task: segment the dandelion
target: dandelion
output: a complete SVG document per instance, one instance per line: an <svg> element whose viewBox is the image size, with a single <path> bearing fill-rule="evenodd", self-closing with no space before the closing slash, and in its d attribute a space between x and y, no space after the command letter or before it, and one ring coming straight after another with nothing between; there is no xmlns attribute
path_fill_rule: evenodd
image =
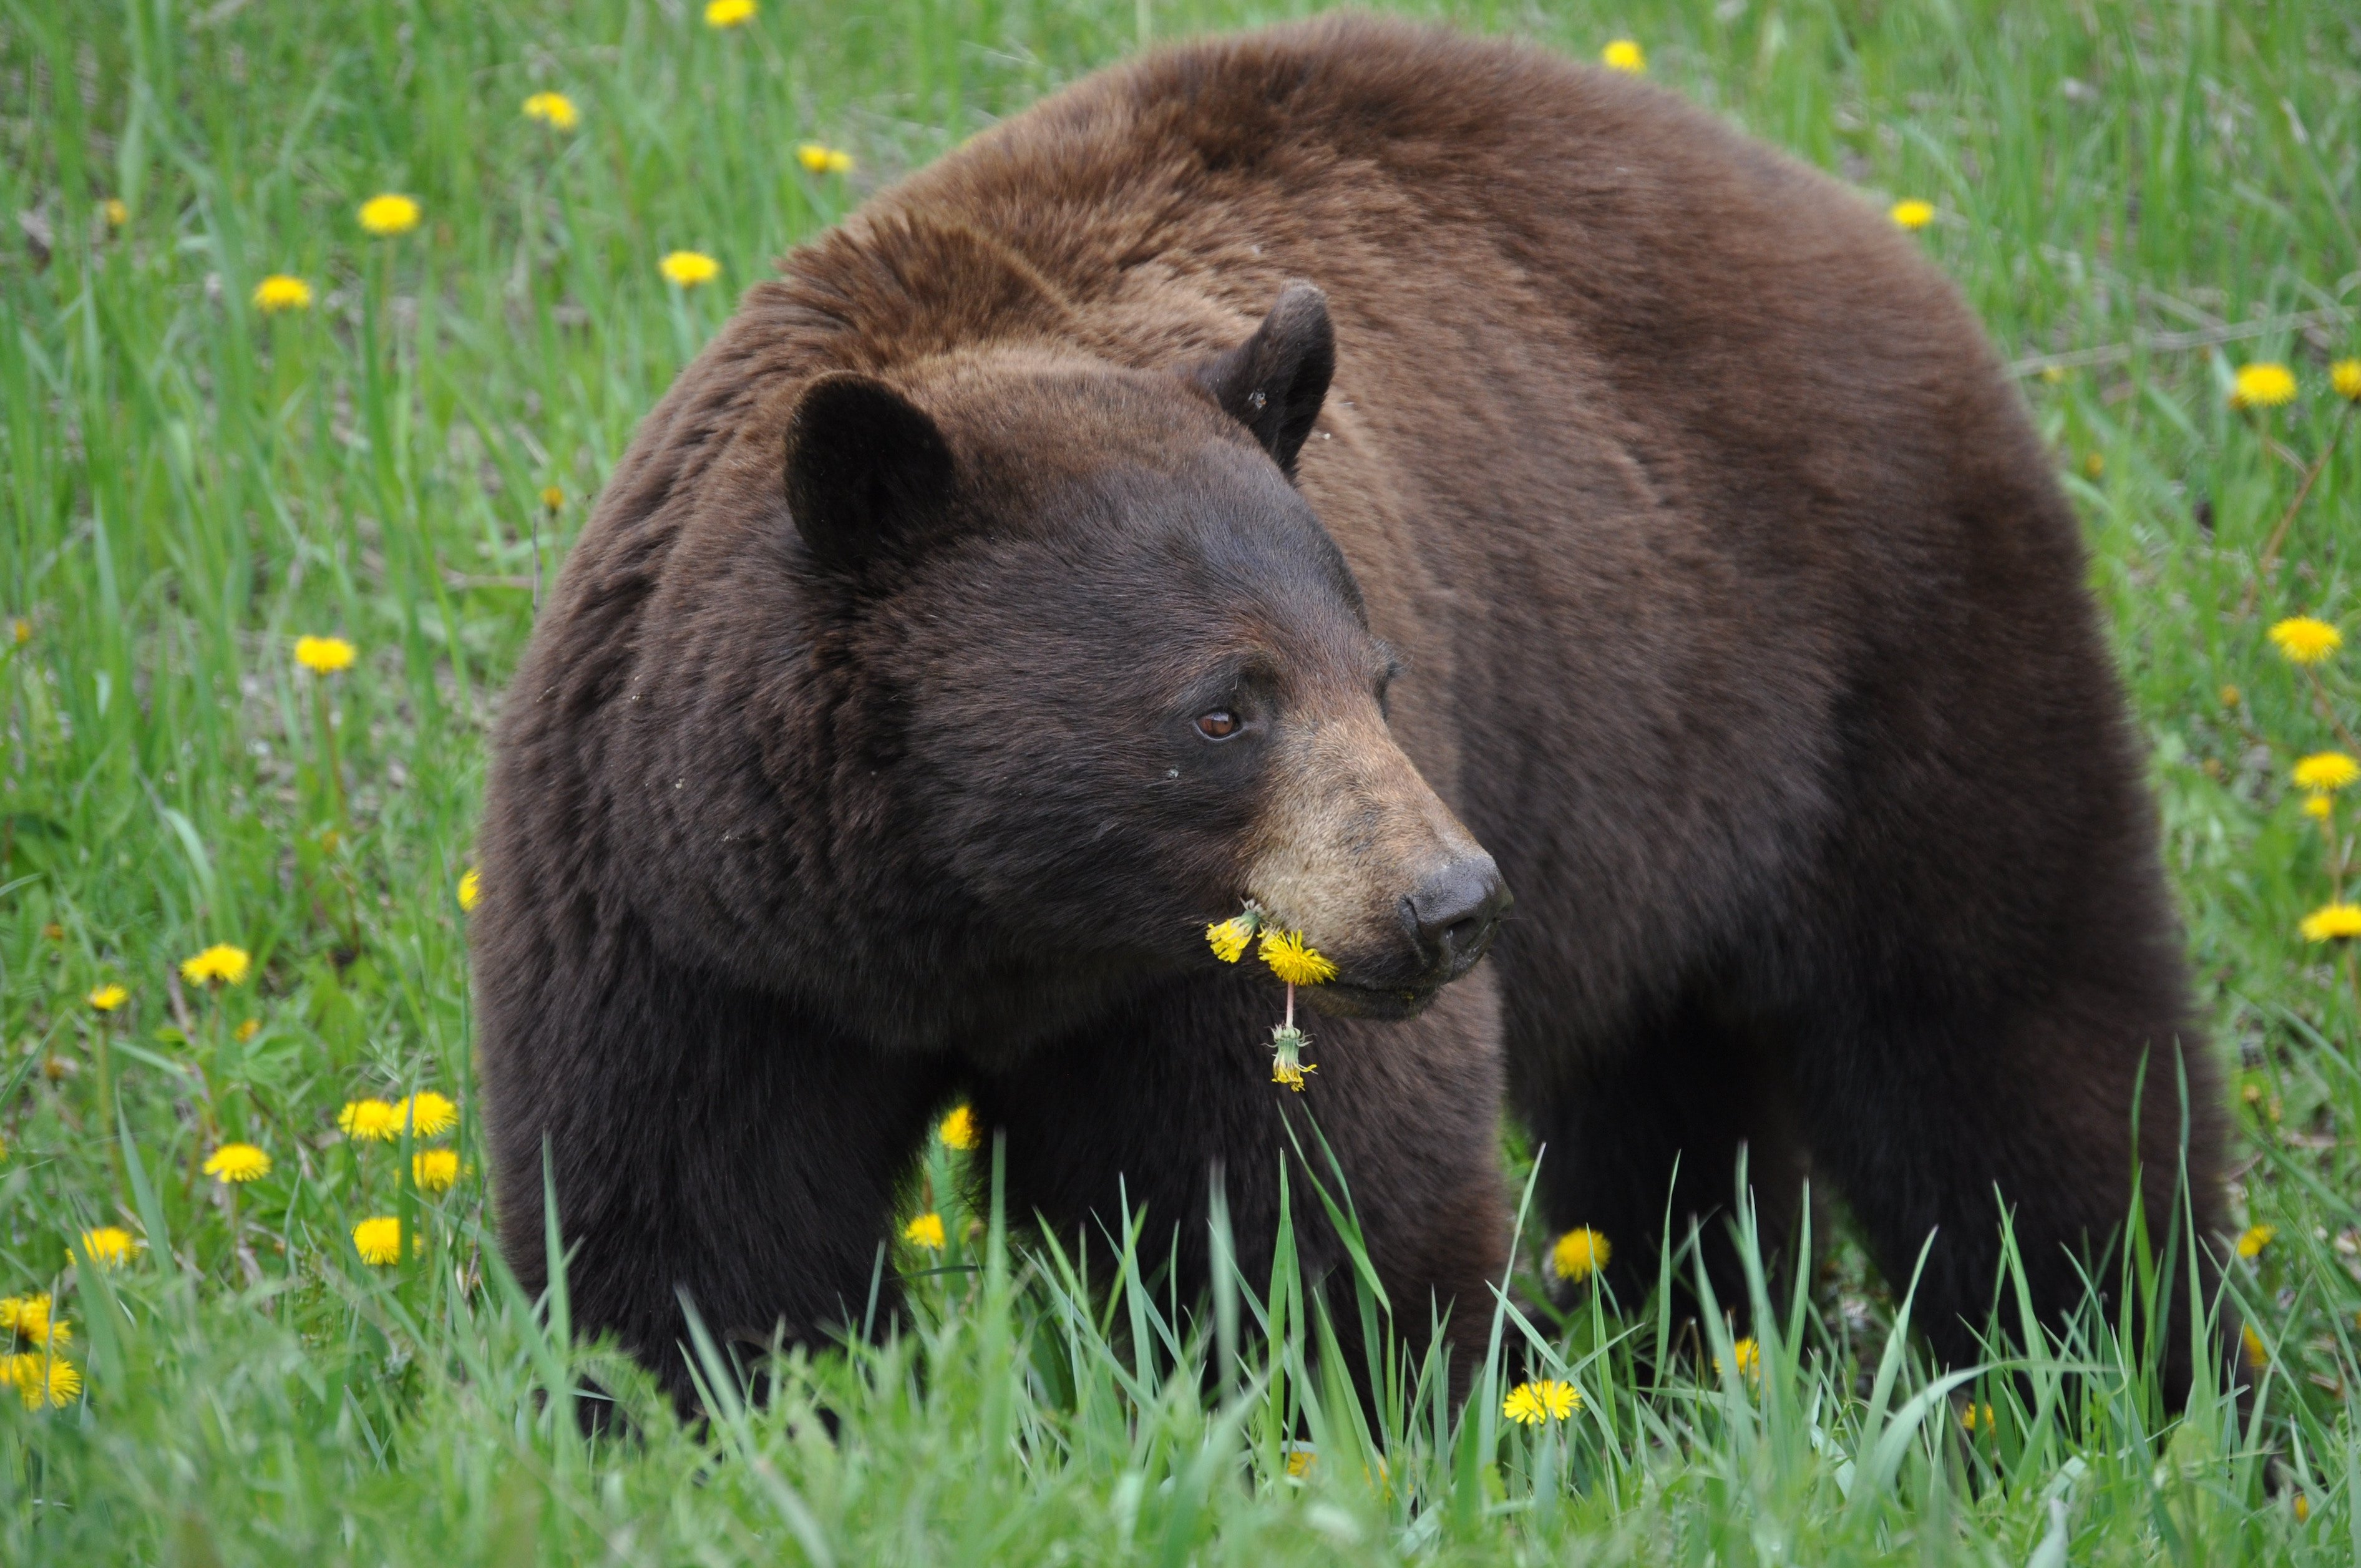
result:
<svg viewBox="0 0 2361 1568"><path fill-rule="evenodd" d="M1576 1283L1583 1281L1609 1262L1612 1253L1611 1244L1604 1234L1588 1227L1578 1227L1561 1234L1552 1248L1549 1260L1551 1271L1555 1277Z"/></svg>
<svg viewBox="0 0 2361 1568"><path fill-rule="evenodd" d="M941 1142L952 1150L972 1151L980 1146L980 1135L971 1106L961 1104L949 1113L938 1128L938 1135Z"/></svg>
<svg viewBox="0 0 2361 1568"><path fill-rule="evenodd" d="M1272 1047L1274 1052L1272 1081L1301 1094L1305 1087L1305 1075L1317 1070L1316 1065L1301 1061L1301 1051L1308 1044L1308 1036L1293 1025L1291 1019L1291 992L1289 1021L1274 1028Z"/></svg>
<svg viewBox="0 0 2361 1568"><path fill-rule="evenodd" d="M852 156L849 151L830 148L822 143L805 143L798 146L796 155L798 161L805 170L815 174L830 173L842 175L850 173L855 164Z"/></svg>
<svg viewBox="0 0 2361 1568"><path fill-rule="evenodd" d="M463 912L472 912L480 899L480 881L478 870L470 868L459 879L456 892L456 902Z"/></svg>
<svg viewBox="0 0 2361 1568"><path fill-rule="evenodd" d="M2336 395L2349 401L2361 402L2361 357L2335 361L2331 367L2331 387Z"/></svg>
<svg viewBox="0 0 2361 1568"><path fill-rule="evenodd" d="M1759 1343L1752 1336L1739 1338L1732 1346L1732 1357L1737 1371L1751 1379L1759 1379L1761 1367ZM1722 1360L1718 1356L1713 1359L1716 1373L1722 1373L1725 1369Z"/></svg>
<svg viewBox="0 0 2361 1568"><path fill-rule="evenodd" d="M914 1217L903 1230L903 1239L925 1249L938 1251L945 1248L947 1238L944 1223L939 1213L929 1212Z"/></svg>
<svg viewBox="0 0 2361 1568"><path fill-rule="evenodd" d="M302 279L283 274L271 274L261 280L253 291L251 298L255 307L267 314L308 309L313 302L313 295L311 286Z"/></svg>
<svg viewBox="0 0 2361 1568"><path fill-rule="evenodd" d="M103 204L104 214L110 226L119 228L126 225L130 218L130 212L126 203L119 198L107 198Z"/></svg>
<svg viewBox="0 0 2361 1568"><path fill-rule="evenodd" d="M577 125L579 116L576 104L564 93L553 91L544 91L533 93L523 102L522 112L526 117L540 121L559 131L571 130Z"/></svg>
<svg viewBox="0 0 2361 1568"><path fill-rule="evenodd" d="M251 1041L260 1030L260 1020L254 1018L247 1018L239 1024L233 1032L236 1041L242 1044Z"/></svg>
<svg viewBox="0 0 2361 1568"><path fill-rule="evenodd" d="M1971 1434L1981 1426L1987 1432L1993 1431L1994 1423L1994 1409L1989 1403L1979 1406L1971 1399L1962 1410L1960 1418L1962 1430Z"/></svg>
<svg viewBox="0 0 2361 1568"><path fill-rule="evenodd" d="M2276 1227L2267 1224L2256 1224L2246 1230L2236 1241L2235 1249L2240 1258L2254 1259L2276 1238Z"/></svg>
<svg viewBox="0 0 2361 1568"><path fill-rule="evenodd" d="M358 210L358 219L363 228L372 236L389 237L407 233L417 225L422 214L420 204L411 196L396 193L380 193L365 202Z"/></svg>
<svg viewBox="0 0 2361 1568"><path fill-rule="evenodd" d="M1209 945L1216 957L1224 963L1235 963L1240 959L1260 926L1260 916L1257 906L1249 902L1245 912L1222 922L1207 925L1205 933Z"/></svg>
<svg viewBox="0 0 2361 1568"><path fill-rule="evenodd" d="M1627 38L1619 38L1609 42L1601 52L1600 60L1609 69L1631 74L1643 74L1647 69L1644 50L1637 41Z"/></svg>
<svg viewBox="0 0 2361 1568"><path fill-rule="evenodd" d="M255 1180L269 1174L273 1163L269 1154L253 1144L235 1142L220 1146L202 1167L203 1172L225 1183L242 1184Z"/></svg>
<svg viewBox="0 0 2361 1568"><path fill-rule="evenodd" d="M45 1403L53 1408L61 1408L78 1398L82 1386L80 1373L69 1363L38 1354L21 1354L11 1356L0 1367L0 1381L16 1386L27 1409L38 1409Z"/></svg>
<svg viewBox="0 0 2361 1568"><path fill-rule="evenodd" d="M1551 1379L1518 1384L1504 1399L1502 1412L1507 1419L1531 1427L1550 1420L1567 1420L1582 1404L1578 1391L1571 1382Z"/></svg>
<svg viewBox="0 0 2361 1568"><path fill-rule="evenodd" d="M85 1000L93 1009L103 1014L112 1012L122 1006L128 997L128 992L121 984L108 984L95 988L87 993Z"/></svg>
<svg viewBox="0 0 2361 1568"><path fill-rule="evenodd" d="M541 492L540 499L545 509L554 512L561 509L565 501L565 493L560 488L554 486L545 487Z"/></svg>
<svg viewBox="0 0 2361 1568"><path fill-rule="evenodd" d="M355 661L357 651L353 643L340 638L305 635L297 640L293 656L300 665L321 676L348 669Z"/></svg>
<svg viewBox="0 0 2361 1568"><path fill-rule="evenodd" d="M719 261L705 253L687 250L677 250L664 256L659 263L660 273L668 280L684 289L698 286L717 277L720 269Z"/></svg>
<svg viewBox="0 0 2361 1568"><path fill-rule="evenodd" d="M2268 1349L2259 1335L2250 1323L2241 1327L2241 1342L2246 1359L2249 1366L2258 1370L2268 1366L2269 1358Z"/></svg>
<svg viewBox="0 0 2361 1568"><path fill-rule="evenodd" d="M216 944L182 961L179 969L182 978L192 983L236 985L243 981L250 969L250 955L245 950L230 944Z"/></svg>
<svg viewBox="0 0 2361 1568"><path fill-rule="evenodd" d="M1308 1474L1317 1459L1316 1450L1310 1443L1290 1442L1284 1446L1284 1463L1287 1475L1292 1478L1301 1479Z"/></svg>
<svg viewBox="0 0 2361 1568"><path fill-rule="evenodd" d="M402 1127L402 1115L396 1106L381 1099L366 1098L344 1103L337 1113L337 1126L347 1137L356 1141L390 1141L398 1137Z"/></svg>
<svg viewBox="0 0 2361 1568"><path fill-rule="evenodd" d="M374 1266L389 1266L400 1261L401 1222L393 1216L379 1216L362 1220L353 1228L352 1238L357 1253L365 1263ZM413 1255L423 1249L423 1239L412 1233L412 1250Z"/></svg>
<svg viewBox="0 0 2361 1568"><path fill-rule="evenodd" d="M412 1181L423 1191L438 1194L448 1190L456 1182L461 1172L459 1157L456 1152L449 1149L432 1149L416 1152L412 1160Z"/></svg>
<svg viewBox="0 0 2361 1568"><path fill-rule="evenodd" d="M2086 455L2082 466L2086 477L2096 481L2103 476L2105 469L2105 458L2103 454L2094 451Z"/></svg>
<svg viewBox="0 0 2361 1568"><path fill-rule="evenodd" d="M53 1346L69 1343L72 1337L71 1324L51 1317L52 1298L45 1293L30 1297L0 1299L0 1331L5 1331L34 1345Z"/></svg>
<svg viewBox="0 0 2361 1568"><path fill-rule="evenodd" d="M134 1237L125 1229L114 1226L105 1226L83 1231L79 1238L82 1252L94 1264L106 1267L116 1266L126 1261L137 1245Z"/></svg>
<svg viewBox="0 0 2361 1568"><path fill-rule="evenodd" d="M2361 936L2361 905L2339 902L2325 905L2307 916L2301 923L2301 932L2306 941L2313 943L2351 939Z"/></svg>
<svg viewBox="0 0 2361 1568"><path fill-rule="evenodd" d="M2230 399L2231 407L2238 409L2281 406L2292 401L2299 392L2296 379L2287 366L2276 362L2259 361L2241 367L2235 373Z"/></svg>
<svg viewBox="0 0 2361 1568"><path fill-rule="evenodd" d="M2301 788L2324 794L2338 792L2361 778L2361 764L2342 752L2327 751L2305 757L2296 763L2292 771L2293 782Z"/></svg>
<svg viewBox="0 0 2361 1568"><path fill-rule="evenodd" d="M452 1100L435 1091L423 1091L407 1098L396 1111L397 1125L407 1124L415 1137L433 1137L447 1131L457 1123L457 1107Z"/></svg>
<svg viewBox="0 0 2361 1568"><path fill-rule="evenodd" d="M752 19L758 9L756 0L710 0L704 11L706 25L716 29L724 29L741 25Z"/></svg>
<svg viewBox="0 0 2361 1568"><path fill-rule="evenodd" d="M2341 648L2344 640L2336 626L2312 617L2300 616L2279 620L2269 629L2268 637L2285 658L2300 666L2323 663Z"/></svg>
<svg viewBox="0 0 2361 1568"><path fill-rule="evenodd" d="M1889 210L1889 218L1896 225L1905 230L1916 231L1927 226L1937 215L1937 210L1932 203L1922 199L1911 198L1896 202Z"/></svg>
<svg viewBox="0 0 2361 1568"><path fill-rule="evenodd" d="M1258 953L1276 975L1290 985L1319 985L1335 977L1338 972L1335 964L1307 945L1302 932L1266 930L1262 936Z"/></svg>
<svg viewBox="0 0 2361 1568"><path fill-rule="evenodd" d="M2307 1496L2301 1492L2296 1492L2292 1501L2292 1513L2298 1523L2308 1521L2311 1510Z"/></svg>
<svg viewBox="0 0 2361 1568"><path fill-rule="evenodd" d="M2219 699L2224 707L2235 708L2240 705L2243 695L2239 687L2234 685L2225 685L2219 690Z"/></svg>

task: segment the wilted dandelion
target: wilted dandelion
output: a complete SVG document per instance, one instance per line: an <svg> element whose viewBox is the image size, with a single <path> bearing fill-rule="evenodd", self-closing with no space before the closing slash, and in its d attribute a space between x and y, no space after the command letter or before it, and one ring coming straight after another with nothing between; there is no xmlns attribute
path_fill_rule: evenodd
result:
<svg viewBox="0 0 2361 1568"><path fill-rule="evenodd" d="M0 1381L16 1387L27 1409L37 1409L46 1404L51 1408L61 1408L78 1398L82 1386L80 1372L70 1364L57 1358L30 1354L17 1354L0 1365Z"/></svg>
<svg viewBox="0 0 2361 1568"><path fill-rule="evenodd" d="M2334 625L2312 617L2300 616L2282 620L2269 628L2268 636L2285 658L2300 665L2316 664L2326 660L2342 647L2342 634Z"/></svg>
<svg viewBox="0 0 2361 1568"><path fill-rule="evenodd" d="M2286 405L2297 397L2298 386L2292 372L2283 363L2257 361L2240 367L2235 375L2230 401L2233 408L2272 407Z"/></svg>
<svg viewBox="0 0 2361 1568"><path fill-rule="evenodd" d="M1604 1234L1588 1227L1578 1227L1561 1234L1552 1248L1549 1260L1551 1272L1560 1279L1579 1283L1608 1265L1612 1255L1611 1243Z"/></svg>
<svg viewBox="0 0 2361 1568"><path fill-rule="evenodd" d="M910 1221L902 1233L904 1240L928 1250L942 1250L947 1243L946 1230L940 1213L929 1212L918 1215Z"/></svg>
<svg viewBox="0 0 2361 1568"><path fill-rule="evenodd" d="M2299 928L2307 942L2317 943L2361 938L2361 905L2336 901L2322 907L2303 918Z"/></svg>
<svg viewBox="0 0 2361 1568"><path fill-rule="evenodd" d="M307 635L297 639L293 656L299 664L317 674L324 675L337 673L349 668L355 661L357 651L354 644L341 638Z"/></svg>
<svg viewBox="0 0 2361 1568"><path fill-rule="evenodd" d="M844 174L851 172L855 163L850 151L831 148L820 143L805 143L798 146L796 154L801 166L809 172Z"/></svg>
<svg viewBox="0 0 2361 1568"><path fill-rule="evenodd" d="M249 1143L235 1142L220 1146L202 1167L203 1172L225 1183L243 1184L267 1176L272 1168L272 1159L266 1151Z"/></svg>
<svg viewBox="0 0 2361 1568"><path fill-rule="evenodd" d="M1503 1400L1502 1413L1507 1419L1531 1427L1547 1420L1568 1419L1581 1405L1579 1393L1571 1382L1551 1379L1517 1384Z"/></svg>
<svg viewBox="0 0 2361 1568"><path fill-rule="evenodd" d="M578 122L578 112L573 101L564 93L553 91L544 91L533 93L523 102L522 112L526 117L540 121L559 131L571 130Z"/></svg>
<svg viewBox="0 0 2361 1568"><path fill-rule="evenodd" d="M1620 38L1611 41L1602 49L1600 59L1603 64L1616 71L1635 74L1644 73L1647 68L1644 51L1641 44L1630 38Z"/></svg>
<svg viewBox="0 0 2361 1568"><path fill-rule="evenodd" d="M401 1113L391 1103L378 1098L365 1098L347 1102L340 1108L336 1117L338 1128L354 1141L390 1141L399 1137L402 1125Z"/></svg>
<svg viewBox="0 0 2361 1568"><path fill-rule="evenodd" d="M2240 1235L2235 1245L2236 1253L2241 1258L2255 1259L2276 1237L2276 1227L2268 1224L2257 1224L2249 1227Z"/></svg>
<svg viewBox="0 0 2361 1568"><path fill-rule="evenodd" d="M456 1151L445 1149L432 1149L416 1152L412 1160L412 1181L423 1191L438 1194L448 1190L456 1182L461 1172L459 1157Z"/></svg>
<svg viewBox="0 0 2361 1568"><path fill-rule="evenodd" d="M2292 771L2293 782L2301 788L2324 794L2338 792L2361 778L2361 764L2343 752L2328 751L2307 756L2297 762Z"/></svg>
<svg viewBox="0 0 2361 1568"><path fill-rule="evenodd" d="M980 1146L980 1134L971 1107L962 1103L947 1114L938 1128L938 1135L948 1147L961 1151L972 1151Z"/></svg>
<svg viewBox="0 0 2361 1568"><path fill-rule="evenodd" d="M365 1263L374 1266L389 1266L400 1261L401 1222L392 1215L364 1219L353 1228L352 1238L357 1253ZM411 1244L413 1255L423 1248L423 1239L413 1234Z"/></svg>
<svg viewBox="0 0 2361 1568"><path fill-rule="evenodd" d="M229 944L217 944L182 961L179 968L182 978L192 983L236 985L243 981L250 969L250 957L246 950Z"/></svg>
<svg viewBox="0 0 2361 1568"><path fill-rule="evenodd" d="M709 28L723 29L741 25L753 18L757 12L756 0L710 0L705 8L704 18Z"/></svg>
<svg viewBox="0 0 2361 1568"><path fill-rule="evenodd" d="M108 984L93 989L84 998L90 1006L100 1013L109 1013L120 1008L127 999L128 992L121 984Z"/></svg>
<svg viewBox="0 0 2361 1568"><path fill-rule="evenodd" d="M290 275L271 274L260 280L251 296L254 306L266 314L309 308L313 299L313 289L302 280Z"/></svg>
<svg viewBox="0 0 2361 1568"><path fill-rule="evenodd" d="M684 289L692 288L711 280L720 270L719 261L702 252L677 250L664 257L659 263L659 270L666 280Z"/></svg>
<svg viewBox="0 0 2361 1568"><path fill-rule="evenodd" d="M447 1131L457 1123L457 1108L452 1100L435 1091L422 1091L410 1097L396 1109L397 1126L406 1122L414 1137L433 1137Z"/></svg>
<svg viewBox="0 0 2361 1568"><path fill-rule="evenodd" d="M1889 218L1895 224L1905 230L1916 231L1927 226L1937 215L1937 210L1932 203L1922 199L1911 198L1896 202L1889 210Z"/></svg>
<svg viewBox="0 0 2361 1568"><path fill-rule="evenodd" d="M105 1226L83 1231L79 1238L82 1250L94 1264L109 1267L116 1266L126 1261L137 1245L135 1238L122 1227Z"/></svg>
<svg viewBox="0 0 2361 1568"><path fill-rule="evenodd" d="M420 204L412 197L398 193L380 193L365 202L358 210L358 219L363 228L373 236L395 236L408 232L416 226L422 215Z"/></svg>

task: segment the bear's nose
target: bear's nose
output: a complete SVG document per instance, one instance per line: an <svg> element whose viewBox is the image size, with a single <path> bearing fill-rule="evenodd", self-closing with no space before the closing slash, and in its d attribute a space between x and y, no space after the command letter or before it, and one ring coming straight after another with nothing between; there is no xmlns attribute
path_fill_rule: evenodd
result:
<svg viewBox="0 0 2361 1568"><path fill-rule="evenodd" d="M1454 861L1423 880L1414 891L1401 899L1401 918L1428 970L1447 981L1462 976L1483 954L1511 900L1490 855L1479 854Z"/></svg>

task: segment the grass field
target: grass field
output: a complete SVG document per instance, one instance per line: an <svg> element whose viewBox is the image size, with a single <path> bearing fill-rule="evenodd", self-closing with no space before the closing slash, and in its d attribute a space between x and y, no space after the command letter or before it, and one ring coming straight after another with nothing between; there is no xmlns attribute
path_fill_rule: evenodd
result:
<svg viewBox="0 0 2361 1568"><path fill-rule="evenodd" d="M2361 727L2361 645L2300 665L2268 633L2301 614L2361 638L2361 437L2330 367L2361 351L2361 12L2337 1L1926 0L1447 6L1431 13L1588 57L1633 38L1652 78L1891 203L1931 203L1921 237L2003 344L2087 522L2100 594L2147 739L2203 995L2239 1090L2241 1256L2230 1282L2253 1323L2254 1420L2214 1399L2169 1424L2104 1323L2035 1354L2026 1377L1938 1382L1890 1331L1897 1305L1843 1245L1807 1302L1765 1302L1756 1361L1662 1362L1653 1315L1498 1313L1501 1350L1463 1419L1405 1389L1371 1430L1327 1387L1298 1287L1250 1281L1203 1334L1104 1255L1091 1279L963 1223L950 1150L933 1149L913 1203L944 1194L946 1249L914 1246L922 1327L891 1347L794 1364L762 1409L721 1398L703 1430L645 1413L636 1440L586 1443L567 1411L587 1354L521 1300L487 1253L461 908L488 727L546 580L639 417L773 257L965 136L1145 41L1298 13L1159 0L765 0L743 26L708 27L703 0L0 1L0 1273L26 1400L0 1399L0 1561L187 1563L1275 1562L2345 1563L2361 1555L2361 981L2352 942L2306 939L2306 916L2347 895L2361 785L2312 813L2291 770ZM340 1106L424 1092L456 1103L456 1126L374 1141L340 1131ZM1529 1428L1501 1419L1505 1385L1546 1372L1580 1385L1581 1409ZM416 199L415 227L373 237L357 209L389 191ZM181 961L222 943L251 958L236 981L183 979ZM2293 400L2236 398L2238 372L2268 363L2292 371ZM302 636L347 639L352 666L319 674L294 658ZM235 1184L203 1168L233 1143L267 1154L268 1172ZM658 272L675 249L709 254L719 277L684 288ZM567 94L572 125L520 112L541 91ZM353 1229L373 1217L401 1227L364 1261Z"/></svg>

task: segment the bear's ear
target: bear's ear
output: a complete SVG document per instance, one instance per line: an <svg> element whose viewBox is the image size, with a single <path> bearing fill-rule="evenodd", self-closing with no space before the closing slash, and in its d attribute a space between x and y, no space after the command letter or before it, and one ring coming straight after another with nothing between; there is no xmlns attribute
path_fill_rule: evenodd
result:
<svg viewBox="0 0 2361 1568"><path fill-rule="evenodd" d="M954 459L936 422L884 382L857 373L837 372L817 378L804 389L788 419L785 439L785 495L793 522L815 557L829 569L854 570L879 554L915 547L946 516L954 477Z"/></svg>
<svg viewBox="0 0 2361 1568"><path fill-rule="evenodd" d="M1298 455L1322 408L1335 365L1334 337L1323 291L1308 280L1289 281L1263 323L1245 343L1197 367L1191 376L1250 432L1291 478Z"/></svg>

